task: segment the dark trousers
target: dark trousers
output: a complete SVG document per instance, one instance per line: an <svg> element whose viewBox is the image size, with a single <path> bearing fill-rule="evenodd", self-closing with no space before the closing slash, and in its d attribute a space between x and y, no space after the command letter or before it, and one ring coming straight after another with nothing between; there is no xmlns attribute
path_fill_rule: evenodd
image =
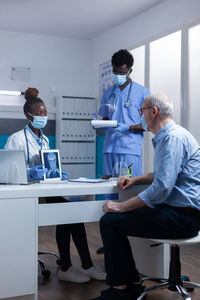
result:
<svg viewBox="0 0 200 300"><path fill-rule="evenodd" d="M128 240L128 236L147 238L164 238L168 239L187 238L197 235L200 228L200 216L196 215L183 214L171 207L163 204L155 209L149 208L140 209L124 213L108 213L103 216L100 221L100 229L104 247L105 270L107 274L106 283L112 286L116 286L124 284L128 284L139 281L139 273L136 267L132 254L131 248Z"/></svg>
<svg viewBox="0 0 200 300"><path fill-rule="evenodd" d="M79 254L81 261L83 267L87 268L93 266L88 246L87 238L84 224L82 223L77 223L75 224L69 224L57 225L56 228L56 239L60 257L61 261L61 270L65 271L66 270L72 265L70 255L70 238L71 236ZM65 198L59 197L49 197L47 198L46 199L46 203L59 203L66 202Z"/></svg>

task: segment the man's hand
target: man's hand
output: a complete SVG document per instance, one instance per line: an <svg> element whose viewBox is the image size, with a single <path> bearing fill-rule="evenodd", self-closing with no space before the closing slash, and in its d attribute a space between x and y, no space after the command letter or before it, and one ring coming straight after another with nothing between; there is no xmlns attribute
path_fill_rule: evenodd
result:
<svg viewBox="0 0 200 300"><path fill-rule="evenodd" d="M103 211L104 213L115 212L123 212L123 204L124 203L120 202L121 203L113 201L110 201L106 202L103 206Z"/></svg>
<svg viewBox="0 0 200 300"><path fill-rule="evenodd" d="M130 187L134 184L135 181L134 178L122 177L120 177L117 182L117 185L123 190L124 190Z"/></svg>
<svg viewBox="0 0 200 300"><path fill-rule="evenodd" d="M135 210L136 209L142 208L146 208L148 206L137 196L135 196L127 200L122 202L108 201L103 205L103 212L106 213L114 213L119 212L117 213L122 213Z"/></svg>

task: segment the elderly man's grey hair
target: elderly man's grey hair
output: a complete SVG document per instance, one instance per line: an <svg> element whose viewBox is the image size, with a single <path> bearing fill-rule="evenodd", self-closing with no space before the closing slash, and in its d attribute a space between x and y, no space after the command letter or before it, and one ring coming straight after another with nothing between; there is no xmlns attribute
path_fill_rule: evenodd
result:
<svg viewBox="0 0 200 300"><path fill-rule="evenodd" d="M145 98L145 99L148 106L156 106L159 110L160 117L164 119L167 118L172 118L173 110L173 104L171 100L168 96L163 93L153 93L149 95Z"/></svg>

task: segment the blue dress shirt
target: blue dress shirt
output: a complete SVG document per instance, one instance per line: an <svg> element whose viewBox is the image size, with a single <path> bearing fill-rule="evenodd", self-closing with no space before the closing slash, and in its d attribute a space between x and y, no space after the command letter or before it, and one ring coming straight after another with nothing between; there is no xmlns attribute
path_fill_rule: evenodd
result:
<svg viewBox="0 0 200 300"><path fill-rule="evenodd" d="M174 121L170 121L167 125L160 130L152 140L154 148L154 178L153 183L144 191L137 196L147 205L153 208L160 204L167 204L176 207L192 207L200 210L200 148L197 142L191 134L187 130L180 126L176 125Z"/></svg>

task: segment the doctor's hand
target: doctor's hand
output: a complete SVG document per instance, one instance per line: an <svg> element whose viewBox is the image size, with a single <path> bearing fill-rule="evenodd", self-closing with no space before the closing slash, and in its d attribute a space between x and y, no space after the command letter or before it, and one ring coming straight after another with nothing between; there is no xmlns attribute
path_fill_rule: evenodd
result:
<svg viewBox="0 0 200 300"><path fill-rule="evenodd" d="M133 178L123 177L123 176L119 178L117 182L117 185L123 190L125 190L130 187L135 183L134 176Z"/></svg>
<svg viewBox="0 0 200 300"><path fill-rule="evenodd" d="M44 175L47 171L49 169L45 168L42 168L45 166L42 164L40 165L35 166L31 168L30 169L30 177L36 179L42 179Z"/></svg>
<svg viewBox="0 0 200 300"><path fill-rule="evenodd" d="M114 131L117 133L122 133L126 131L128 131L130 126L123 123L118 123L116 128L114 128Z"/></svg>
<svg viewBox="0 0 200 300"><path fill-rule="evenodd" d="M103 211L104 213L117 212L123 212L123 202L119 202L121 203L113 201L110 201L106 202L103 206Z"/></svg>
<svg viewBox="0 0 200 300"><path fill-rule="evenodd" d="M61 180L67 180L67 176L71 174L63 171L62 170L62 175Z"/></svg>

